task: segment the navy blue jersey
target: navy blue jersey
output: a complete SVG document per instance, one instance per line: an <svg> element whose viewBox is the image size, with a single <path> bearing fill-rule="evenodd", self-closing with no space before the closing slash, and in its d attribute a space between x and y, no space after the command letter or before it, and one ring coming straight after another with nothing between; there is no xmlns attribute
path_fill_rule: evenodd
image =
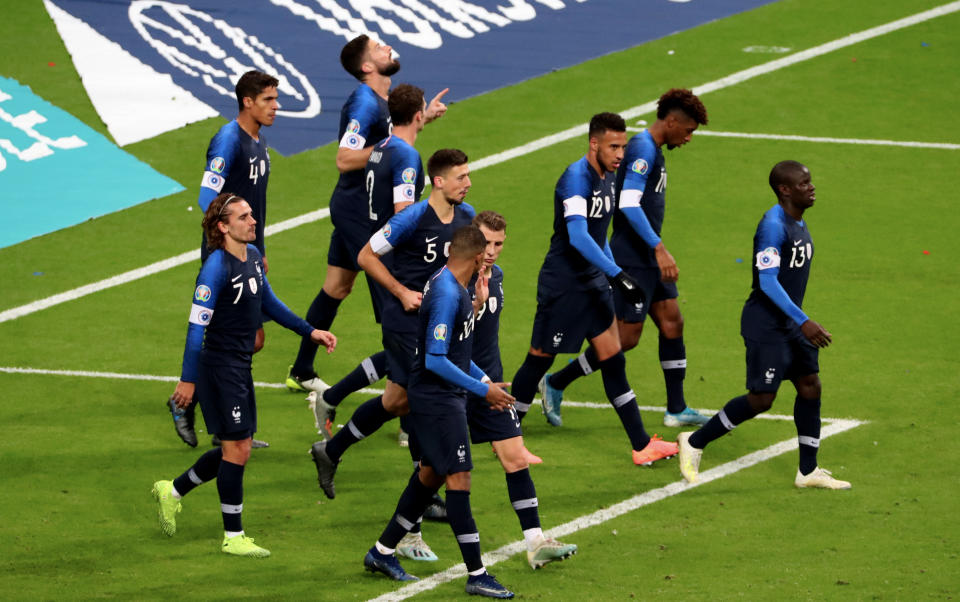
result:
<svg viewBox="0 0 960 602"><path fill-rule="evenodd" d="M222 192L228 192L244 198L251 207L253 217L256 221L256 238L254 243L261 255L265 255L264 232L266 217L267 187L270 168L270 159L266 140L261 129L259 140L255 140L241 128L235 119L222 127L211 139L207 150L206 165L202 180L198 202L202 210L206 210L212 200ZM205 259L208 253L204 236L202 255Z"/></svg>
<svg viewBox="0 0 960 602"><path fill-rule="evenodd" d="M667 179L664 156L660 147L656 143L647 129L631 137L625 150L625 156L617 172L618 209L641 207L655 235L660 236L665 210L665 194ZM616 211L613 220L613 230L610 240L611 249L619 265L624 266L658 268L654 250L637 233L622 211Z"/></svg>
<svg viewBox="0 0 960 602"><path fill-rule="evenodd" d="M411 291L422 291L428 279L446 262L453 233L462 226L469 225L476 213L470 205L463 203L455 207L453 218L448 225L440 221L427 200L414 204L394 216L370 238L371 249L380 256L391 253L392 264L386 264L395 279ZM386 293L382 309L382 324L384 329L399 333L412 333L416 331L416 312L405 312L401 303L394 295Z"/></svg>
<svg viewBox="0 0 960 602"><path fill-rule="evenodd" d="M414 148L401 138L391 136L375 146L367 163L365 179L367 193L370 227L371 234L382 227L394 214L394 205L400 203L410 203L419 201L424 187L424 172L420 156Z"/></svg>
<svg viewBox="0 0 960 602"><path fill-rule="evenodd" d="M361 84L350 95L341 110L339 130L340 143L338 147L359 150L378 143L389 136L392 128L387 101L381 97L366 84ZM365 228L368 221L368 202L363 169L341 173L331 198L330 204L331 218L335 226L342 227L354 224Z"/></svg>
<svg viewBox="0 0 960 602"><path fill-rule="evenodd" d="M602 179L584 157L569 166L559 179L555 189L553 232L549 249L540 272L540 282L555 291L572 290L590 290L609 286L603 272L586 259L570 242L566 222L569 217L578 216L586 218L588 234L601 250L606 246L606 235L615 204L615 173L607 173Z"/></svg>
<svg viewBox="0 0 960 602"><path fill-rule="evenodd" d="M462 388L426 368L425 361L427 354L446 357L455 367L465 374L470 375L473 338L474 320L473 308L470 294L444 265L426 284L417 326L417 352L408 387L409 395L419 400L428 399L441 403L455 399L465 403L466 393Z"/></svg>
<svg viewBox="0 0 960 602"><path fill-rule="evenodd" d="M812 239L804 221L798 221L789 216L778 203L765 213L758 226L753 243L755 261L752 272L752 291L744 306L741 321L741 334L746 338L757 341L781 341L801 336L798 323L793 319L761 289L760 276L763 272L776 275L776 279L789 299L783 301L802 308L813 252Z"/></svg>
<svg viewBox="0 0 960 602"><path fill-rule="evenodd" d="M302 336L308 336L314 328L294 314L274 295L263 271L261 255L254 245L248 245L246 262L222 249L214 250L203 264L197 279L190 313L188 331L181 376L183 382L196 382L199 357L202 349L206 363L213 364L249 366L254 349L256 334L261 325L263 312L283 326L297 332Z"/></svg>
<svg viewBox="0 0 960 602"><path fill-rule="evenodd" d="M499 266L493 265L488 283L489 295L487 302L481 307L476 315L472 358L475 364L495 382L502 382L503 372L499 348L499 331L500 313L503 308L504 301L503 282L503 272ZM468 288L473 293L476 280L475 276Z"/></svg>

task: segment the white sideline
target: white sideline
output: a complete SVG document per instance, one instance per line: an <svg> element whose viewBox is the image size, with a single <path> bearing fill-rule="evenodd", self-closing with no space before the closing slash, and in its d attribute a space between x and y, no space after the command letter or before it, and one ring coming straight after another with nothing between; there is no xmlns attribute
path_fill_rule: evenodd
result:
<svg viewBox="0 0 960 602"><path fill-rule="evenodd" d="M960 0L958 0L823 44L740 71L694 88L694 93L701 95L726 88L759 76L817 57L842 48L960 10ZM20 306L0 312L0 323L16 319L59 304L77 299L90 294L139 279L198 259L199 251L191 251L152 264ZM587 124L582 124L560 132L499 153L488 156L471 163L471 169L476 170L495 165L533 152L587 133ZM329 209L323 208L267 227L265 236L321 219L329 215ZM621 111L621 116L628 119L652 112L656 107L656 100Z"/></svg>
<svg viewBox="0 0 960 602"><path fill-rule="evenodd" d="M791 438L702 472L696 484L690 484L682 479L657 489L650 490L601 510L580 517L545 531L545 537L561 538L587 528L596 526L645 506L730 475L797 448L797 438ZM394 602L406 599L450 581L466 577L466 567L461 563L448 569L375 598L370 602ZM482 555L484 566L490 567L526 550L526 544L522 539ZM861 426L866 422L850 419L823 419L827 424L821 429L821 439Z"/></svg>

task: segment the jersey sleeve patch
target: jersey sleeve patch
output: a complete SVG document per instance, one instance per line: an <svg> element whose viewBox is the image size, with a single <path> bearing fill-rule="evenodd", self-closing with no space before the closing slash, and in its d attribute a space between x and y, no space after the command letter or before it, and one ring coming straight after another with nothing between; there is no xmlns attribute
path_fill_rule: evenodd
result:
<svg viewBox="0 0 960 602"><path fill-rule="evenodd" d="M446 341L448 329L447 324L441 323L436 325L433 331L433 338L438 341Z"/></svg>
<svg viewBox="0 0 960 602"><path fill-rule="evenodd" d="M351 119L346 128L346 132L356 134L360 132L360 122L356 119Z"/></svg>
<svg viewBox="0 0 960 602"><path fill-rule="evenodd" d="M647 161L642 158L638 158L632 163L630 167L631 171L641 175L646 175L649 169L649 165Z"/></svg>
<svg viewBox="0 0 960 602"><path fill-rule="evenodd" d="M220 193L224 185L225 178L211 171L205 171L202 179L201 186L208 188Z"/></svg>
<svg viewBox="0 0 960 602"><path fill-rule="evenodd" d="M205 285L201 284L197 286L195 292L194 299L202 303L209 301L211 297L212 293L211 289Z"/></svg>
<svg viewBox="0 0 960 602"><path fill-rule="evenodd" d="M773 247L768 247L756 254L756 267L761 271L773 268L779 268L780 264L780 258L779 251Z"/></svg>
<svg viewBox="0 0 960 602"><path fill-rule="evenodd" d="M568 198L563 201L564 215L565 218L573 216L581 216L585 218L587 215L587 203L584 197L577 195L572 197Z"/></svg>
<svg viewBox="0 0 960 602"><path fill-rule="evenodd" d="M349 127L341 139L339 145L340 148L346 148L354 150L359 150L364 148L366 140L366 138L358 133L350 131ZM359 125L354 119L350 124L357 123Z"/></svg>
<svg viewBox="0 0 960 602"><path fill-rule="evenodd" d="M226 164L224 157L217 156L210 161L209 170L217 174L223 174Z"/></svg>
<svg viewBox="0 0 960 602"><path fill-rule="evenodd" d="M401 179L403 183L410 184L414 184L416 180L417 172L414 168L410 167L404 169L401 175Z"/></svg>
<svg viewBox="0 0 960 602"><path fill-rule="evenodd" d="M197 304L192 304L190 313L189 322L195 324L202 326L208 326L213 316L214 310Z"/></svg>
<svg viewBox="0 0 960 602"><path fill-rule="evenodd" d="M409 203L416 202L415 195L415 185L411 183L405 183L394 187L393 192L393 200L394 204L411 202Z"/></svg>

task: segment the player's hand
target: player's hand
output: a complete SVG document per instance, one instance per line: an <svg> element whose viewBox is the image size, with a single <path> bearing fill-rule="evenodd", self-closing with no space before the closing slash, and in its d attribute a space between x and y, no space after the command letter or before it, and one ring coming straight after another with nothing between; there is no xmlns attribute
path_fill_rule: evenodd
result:
<svg viewBox="0 0 960 602"><path fill-rule="evenodd" d="M478 275L475 287L475 294L473 302L474 311L476 314L487 301L489 297L489 277L485 276L483 271Z"/></svg>
<svg viewBox="0 0 960 602"><path fill-rule="evenodd" d="M485 398L492 408L501 411L506 410L513 406L515 398L505 390L512 383L496 382L490 382L488 388Z"/></svg>
<svg viewBox="0 0 960 602"><path fill-rule="evenodd" d="M314 329L309 336L314 343L325 346L328 354L333 352L337 344L337 337L330 332L318 329Z"/></svg>
<svg viewBox="0 0 960 602"><path fill-rule="evenodd" d="M269 271L268 262L266 256L262 256L261 258L263 265L263 269L265 274Z"/></svg>
<svg viewBox="0 0 960 602"><path fill-rule="evenodd" d="M814 346L821 348L826 348L832 341L832 335L819 324L809 319L801 325L801 332Z"/></svg>
<svg viewBox="0 0 960 602"><path fill-rule="evenodd" d="M678 268L673 257L661 242L655 249L655 257L661 273L661 280L664 282L677 282L679 275Z"/></svg>
<svg viewBox="0 0 960 602"><path fill-rule="evenodd" d="M195 390L195 383L179 381L171 398L176 403L177 407L183 409L190 405L193 399Z"/></svg>
<svg viewBox="0 0 960 602"><path fill-rule="evenodd" d="M429 103L424 114L426 123L429 123L443 116L447 110L447 106L440 100L449 92L449 88L446 88L438 93Z"/></svg>
<svg viewBox="0 0 960 602"><path fill-rule="evenodd" d="M643 292L640 287L638 282L622 269L617 275L612 278L613 283L619 288L628 302L632 304L641 304L645 302L645 297Z"/></svg>
<svg viewBox="0 0 960 602"><path fill-rule="evenodd" d="M402 304L405 312L410 312L419 309L422 301L422 293L410 290L411 289L405 289L398 297Z"/></svg>

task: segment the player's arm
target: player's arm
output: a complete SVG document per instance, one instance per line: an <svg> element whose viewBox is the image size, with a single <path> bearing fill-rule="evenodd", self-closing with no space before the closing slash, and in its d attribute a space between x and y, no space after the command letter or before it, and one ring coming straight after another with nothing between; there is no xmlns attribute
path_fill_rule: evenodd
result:
<svg viewBox="0 0 960 602"><path fill-rule="evenodd" d="M213 199L221 193L226 179L234 163L235 141L230 140L222 130L216 134L211 141L207 151L206 164L201 183L198 201L201 210L205 212Z"/></svg>
<svg viewBox="0 0 960 602"><path fill-rule="evenodd" d="M675 282L678 278L678 271L675 260L663 244L662 240L654 230L642 208L642 196L647 184L649 172L649 166L655 162L656 152L652 145L642 148L635 159L625 161L627 165L623 182L618 201L618 207L633 229L649 248L654 249L657 262L661 272L661 279L666 282Z"/></svg>
<svg viewBox="0 0 960 602"><path fill-rule="evenodd" d="M418 200L417 195L417 182L423 179L422 166L418 153L411 151L398 158L399 160L393 164L391 176L392 180L392 195L395 215Z"/></svg>
<svg viewBox="0 0 960 602"><path fill-rule="evenodd" d="M425 123L429 123L443 116L447 110L447 106L442 102L442 98L449 92L449 88L445 88L434 97L427 106L424 115L425 119Z"/></svg>
<svg viewBox="0 0 960 602"><path fill-rule="evenodd" d="M353 97L346 108L348 121L343 135L340 140L336 157L336 166L340 173L344 173L359 170L365 168L373 148L373 144L367 145L367 141L373 125L379 118L379 107L375 99L360 96Z"/></svg>
<svg viewBox="0 0 960 602"><path fill-rule="evenodd" d="M612 256L608 256L589 235L586 217L586 201L583 196L577 195L563 201L565 222L570 243L586 260L606 274L614 284L619 287L629 302L634 303L640 303L644 301L643 294L636 281L613 261Z"/></svg>
<svg viewBox="0 0 960 602"><path fill-rule="evenodd" d="M826 347L831 341L831 335L820 325L809 318L793 301L782 286L778 279L780 260L779 250L785 239L783 228L776 222L764 220L759 227L757 246L760 250L756 254L755 258L758 274L760 289L773 303L801 328L801 331L810 342L819 347Z"/></svg>
<svg viewBox="0 0 960 602"><path fill-rule="evenodd" d="M371 237L361 250L357 259L359 266L378 283L399 299L405 311L412 311L420 307L422 292L410 290L398 281L390 272L383 263L380 258L393 250L394 246L408 239L422 213L410 209L397 214L389 220L387 224L375 233Z"/></svg>
<svg viewBox="0 0 960 602"><path fill-rule="evenodd" d="M217 299L226 279L226 273L220 254L212 254L203 265L197 279L188 321L188 327L182 364L180 379L171 398L182 408L190 404L193 398L199 369L200 357L206 328L212 319Z"/></svg>
<svg viewBox="0 0 960 602"><path fill-rule="evenodd" d="M264 275L262 305L264 313L280 325L305 337L309 336L315 343L324 345L328 353L332 353L336 346L337 342L336 336L327 331L315 329L308 323L294 313L277 297L265 276Z"/></svg>
<svg viewBox="0 0 960 602"><path fill-rule="evenodd" d="M368 160L373 149L373 145L367 147L356 149L340 146L338 149L336 157L336 167L340 173L345 173L362 169L366 166Z"/></svg>

